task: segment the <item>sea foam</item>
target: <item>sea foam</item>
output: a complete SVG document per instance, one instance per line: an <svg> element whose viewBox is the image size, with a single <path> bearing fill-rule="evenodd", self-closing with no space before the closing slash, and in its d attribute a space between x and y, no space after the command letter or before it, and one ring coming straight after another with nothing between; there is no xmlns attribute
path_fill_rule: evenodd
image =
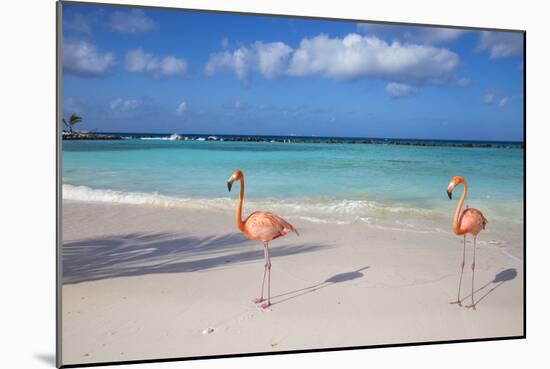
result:
<svg viewBox="0 0 550 369"><path fill-rule="evenodd" d="M137 205L145 205L157 207L172 207L195 208L202 208L215 206L216 208L220 208L220 205L216 205L214 201L209 201L194 199L180 198L163 195L156 193L128 192L108 189L95 189L85 186L75 186L68 184L63 184L63 199L68 200L86 202L113 203Z"/></svg>
<svg viewBox="0 0 550 369"><path fill-rule="evenodd" d="M245 199L243 212L245 215L256 210L273 212L292 222L298 220L310 223L342 225L361 224L378 229L392 231L405 231L417 233L451 233L443 227L441 220L446 219L445 215L430 209L409 207L396 204L385 204L380 202L364 200L295 198L291 199L253 199ZM71 201L94 203L124 204L162 208L176 208L200 210L210 210L230 213L234 211L237 199L231 197L221 198L187 198L164 195L159 193L131 192L108 189L94 189L87 186L77 186L69 184L63 184L63 199ZM495 246L496 241L487 241L491 246ZM480 245L485 244L481 240Z"/></svg>
<svg viewBox="0 0 550 369"><path fill-rule="evenodd" d="M398 217L430 219L437 216L432 210L389 204L366 200L332 199L311 198L269 199L253 198L244 200L244 213L256 210L270 211L292 219L300 219L311 223L350 224L354 223L375 224L384 219L392 219ZM96 189L86 186L77 186L69 184L63 184L63 199L72 201L102 203L114 203L169 208L180 208L225 211L234 211L236 199L231 197L221 198L188 198L172 196L157 193L131 192L108 189ZM408 225L399 228L415 228Z"/></svg>

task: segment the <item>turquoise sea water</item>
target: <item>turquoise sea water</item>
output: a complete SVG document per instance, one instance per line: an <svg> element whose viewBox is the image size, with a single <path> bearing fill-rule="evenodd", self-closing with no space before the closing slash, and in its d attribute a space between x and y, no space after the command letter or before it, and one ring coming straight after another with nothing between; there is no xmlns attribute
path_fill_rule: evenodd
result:
<svg viewBox="0 0 550 369"><path fill-rule="evenodd" d="M434 229L448 223L461 192L458 188L451 202L444 191L453 175L462 175L468 181L469 189L466 203L483 211L489 219L506 224L523 222L523 149L403 146L378 144L329 144L258 142L178 141L131 139L120 141L63 141L63 197L72 200L132 203L156 206L174 206L230 210L234 208L237 191L228 194L226 182L234 169L241 169L245 174L245 207L250 210L270 210L288 217L299 217L308 221L344 223L360 221L373 224Z"/></svg>

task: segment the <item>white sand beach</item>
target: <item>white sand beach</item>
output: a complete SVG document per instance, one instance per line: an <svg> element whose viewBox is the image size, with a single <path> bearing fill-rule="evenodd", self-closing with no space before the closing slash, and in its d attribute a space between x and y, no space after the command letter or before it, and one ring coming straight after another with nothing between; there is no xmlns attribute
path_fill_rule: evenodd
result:
<svg viewBox="0 0 550 369"><path fill-rule="evenodd" d="M291 234L271 242L272 268L272 307L264 312L251 301L259 295L263 270L262 244L248 240L236 230L232 213L130 205L80 203L65 201L63 205L63 364L262 352L492 337L523 335L523 236L521 227L497 238L505 240L505 246L491 243L497 231L492 223L480 236L476 256L476 311L449 304L456 296L463 239L451 235L449 214L449 232L424 232L378 229L363 223L323 224L292 220L302 236ZM464 298L470 294L472 246L469 242L462 290Z"/></svg>

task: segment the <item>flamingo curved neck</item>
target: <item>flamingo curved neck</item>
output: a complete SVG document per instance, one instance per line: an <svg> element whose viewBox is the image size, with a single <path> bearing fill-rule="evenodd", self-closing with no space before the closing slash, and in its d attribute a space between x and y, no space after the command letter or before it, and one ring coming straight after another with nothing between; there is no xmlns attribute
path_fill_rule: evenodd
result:
<svg viewBox="0 0 550 369"><path fill-rule="evenodd" d="M460 235L460 228L459 219L461 214L461 210L467 194L467 183L464 181L460 183L462 183L464 188L463 191L462 195L456 209L453 222L453 231L456 235Z"/></svg>
<svg viewBox="0 0 550 369"><path fill-rule="evenodd" d="M242 219L242 209L244 194L244 178L240 178L240 189L238 201L236 210L236 214L235 216L237 228L242 232L244 231L244 225Z"/></svg>

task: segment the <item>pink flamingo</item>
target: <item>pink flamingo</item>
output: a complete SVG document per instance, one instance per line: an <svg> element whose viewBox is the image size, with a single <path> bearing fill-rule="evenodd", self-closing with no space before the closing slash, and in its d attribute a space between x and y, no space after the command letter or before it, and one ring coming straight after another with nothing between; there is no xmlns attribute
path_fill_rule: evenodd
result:
<svg viewBox="0 0 550 369"><path fill-rule="evenodd" d="M463 259L460 265L461 270L458 289L457 300L450 303L462 306L460 295L461 285L465 261L466 239L466 234L471 234L474 239L473 261L471 266L472 270L472 283L471 304L465 307L475 310L476 306L474 302L474 286L475 264L475 252L477 235L484 229L488 221L479 210L466 206L466 209L461 210L467 194L467 182L460 176L456 176L452 178L447 189L448 198L452 200L452 191L458 184L462 183L464 188L462 195L455 212L453 223L453 231L456 236L464 235Z"/></svg>
<svg viewBox="0 0 550 369"><path fill-rule="evenodd" d="M271 265L268 245L270 241L284 235L289 232L294 232L299 235L298 231L290 224L280 217L271 213L258 211L251 213L243 222L242 217L242 209L244 194L244 175L242 171L236 169L227 181L228 190L231 191L232 184L236 181L240 181L240 188L239 197L236 210L236 223L238 230L242 232L248 239L262 241L264 248L264 257L265 261L263 278L260 298L255 298L254 303L258 304L264 301L263 295L266 273L268 277L268 295L267 302L261 305L263 309L267 308L271 305L270 294L270 279Z"/></svg>

